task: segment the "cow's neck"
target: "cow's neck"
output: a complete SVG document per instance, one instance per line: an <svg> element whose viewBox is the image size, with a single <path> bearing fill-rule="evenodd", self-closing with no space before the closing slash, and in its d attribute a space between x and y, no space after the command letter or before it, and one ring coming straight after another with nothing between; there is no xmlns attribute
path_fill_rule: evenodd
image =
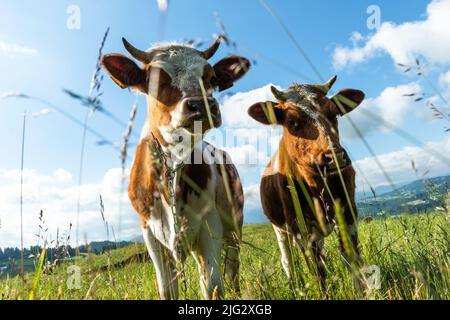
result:
<svg viewBox="0 0 450 320"><path fill-rule="evenodd" d="M167 142L159 130L157 126L154 126L148 121L142 132L141 138L148 138L152 143L153 151L159 152L161 157L164 158L164 163L170 171L176 172L181 170L185 163L190 163L192 154L195 149L199 149L201 150L203 142L202 137L189 136L192 140L183 144L171 142Z"/></svg>
<svg viewBox="0 0 450 320"><path fill-rule="evenodd" d="M281 140L278 149L276 162L280 173L287 175L287 176L300 178L301 175L298 166L291 158L285 144L283 140Z"/></svg>
<svg viewBox="0 0 450 320"><path fill-rule="evenodd" d="M322 188L325 183L331 183L334 181L340 181L339 172L344 173L347 168L351 166L351 161L344 149L340 148L341 153L335 155L339 165L339 170L336 168L326 167L319 167L306 159L303 163L298 163L290 157L283 140L279 143L279 148L274 160L273 165L275 166L274 171L293 178L302 180L307 183L310 187L317 188Z"/></svg>
<svg viewBox="0 0 450 320"><path fill-rule="evenodd" d="M303 163L298 163L292 159L287 149L284 141L282 140L279 145L279 148L276 157L276 163L279 171L283 174L297 179L308 180L312 177L318 175L317 169L311 162L306 159Z"/></svg>

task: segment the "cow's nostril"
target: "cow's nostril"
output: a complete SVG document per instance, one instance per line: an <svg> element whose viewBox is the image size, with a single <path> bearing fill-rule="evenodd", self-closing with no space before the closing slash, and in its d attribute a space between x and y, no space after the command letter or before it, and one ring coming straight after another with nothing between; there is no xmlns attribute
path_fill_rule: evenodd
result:
<svg viewBox="0 0 450 320"><path fill-rule="evenodd" d="M185 102L186 104L187 110L191 112L198 112L203 113L206 111L206 107L205 100L202 98L198 99L190 99ZM208 98L207 102L208 108L212 111L218 108L218 105L216 100L211 98Z"/></svg>
<svg viewBox="0 0 450 320"><path fill-rule="evenodd" d="M321 166L325 166L328 162L329 159L328 158L326 154L324 153L322 153L321 156L320 160L320 164Z"/></svg>
<svg viewBox="0 0 450 320"><path fill-rule="evenodd" d="M327 166L333 164L334 160L333 155L330 153L325 153L325 152L321 154L320 161L320 165L323 166Z"/></svg>
<svg viewBox="0 0 450 320"><path fill-rule="evenodd" d="M199 101L189 100L187 103L187 104L189 111L190 111L194 112L199 110Z"/></svg>
<svg viewBox="0 0 450 320"><path fill-rule="evenodd" d="M217 101L213 100L208 100L208 103L211 110L215 110L218 109L218 105Z"/></svg>

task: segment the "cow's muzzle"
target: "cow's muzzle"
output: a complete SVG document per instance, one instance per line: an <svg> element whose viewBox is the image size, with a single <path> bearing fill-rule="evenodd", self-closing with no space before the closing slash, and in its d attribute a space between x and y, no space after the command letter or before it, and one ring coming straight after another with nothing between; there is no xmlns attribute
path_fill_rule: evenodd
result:
<svg viewBox="0 0 450 320"><path fill-rule="evenodd" d="M197 113L206 114L208 108L211 109L215 108L219 105L218 104L215 98L208 97L205 102L205 99L202 97L194 97L190 98L186 98L182 101L183 105L183 109L189 112L193 113Z"/></svg>
<svg viewBox="0 0 450 320"><path fill-rule="evenodd" d="M332 174L336 173L340 170L344 170L347 167L351 165L351 161L345 149L341 148L336 148L338 149L327 151L322 154L322 167L327 173Z"/></svg>
<svg viewBox="0 0 450 320"><path fill-rule="evenodd" d="M186 98L182 101L184 113L186 116L186 126L190 126L194 121L200 121L204 123L207 127L211 127L210 124L210 120L212 121L213 127L218 127L221 123L221 116L218 103L216 99L211 97L207 98L206 100L202 97L189 97L191 98Z"/></svg>

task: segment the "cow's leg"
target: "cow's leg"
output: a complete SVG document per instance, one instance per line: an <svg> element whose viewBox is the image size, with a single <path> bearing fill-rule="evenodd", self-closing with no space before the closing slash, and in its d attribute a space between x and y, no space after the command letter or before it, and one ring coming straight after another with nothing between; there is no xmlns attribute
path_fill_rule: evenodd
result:
<svg viewBox="0 0 450 320"><path fill-rule="evenodd" d="M360 250L360 245L358 235L356 222L355 222L349 226L350 233L350 237L355 253L355 260L357 265L360 266L361 266L362 262Z"/></svg>
<svg viewBox="0 0 450 320"><path fill-rule="evenodd" d="M225 275L228 282L233 288L236 293L240 294L239 279L240 257L239 258L240 248L240 240L237 234L233 233L225 237L225 266L224 271L225 269Z"/></svg>
<svg viewBox="0 0 450 320"><path fill-rule="evenodd" d="M161 299L178 299L178 285L177 272L174 260L168 249L165 248L154 236L149 227L143 229L143 237L148 251L154 265L157 279L159 295Z"/></svg>
<svg viewBox="0 0 450 320"><path fill-rule="evenodd" d="M324 260L325 258L323 254L323 250L324 238L319 232L315 231L310 237L308 245L310 246L311 251L313 258L314 263L314 267L320 282L321 288L325 290L326 270Z"/></svg>
<svg viewBox="0 0 450 320"><path fill-rule="evenodd" d="M281 262L284 270L287 276L289 281L293 281L293 270L292 251L292 247L289 242L289 234L287 231L280 227L273 225L274 230L277 238L278 243L281 253Z"/></svg>
<svg viewBox="0 0 450 320"><path fill-rule="evenodd" d="M347 237L350 241L351 248L346 249L344 243L344 235L342 231L343 230L339 230L339 244L341 253L345 263L347 267L351 267L353 265L359 266L362 261L360 255L360 247L359 243L357 230L356 223L353 223L346 226ZM350 249L350 252L347 251Z"/></svg>
<svg viewBox="0 0 450 320"><path fill-rule="evenodd" d="M324 257L322 253L323 246L324 242L324 238L322 234L314 228L312 228L307 236L308 241L306 243L302 239L301 235L297 234L293 237L295 245L296 245L303 255L310 273L317 277L322 289L325 289L326 268L324 262Z"/></svg>
<svg viewBox="0 0 450 320"><path fill-rule="evenodd" d="M221 298L224 292L221 271L221 257L223 241L222 239L223 235L222 223L219 218L218 214L210 213L205 223L201 228L199 236L198 257L198 265L200 276L200 285L204 299Z"/></svg>
<svg viewBox="0 0 450 320"><path fill-rule="evenodd" d="M364 286L360 273L360 269L362 265L362 260L360 254L360 249L357 231L356 222L354 222L346 226L347 232L347 238L350 240L349 243L352 247L346 249L344 243L344 235L342 231L343 230L339 230L339 244L342 257L345 265L352 274L353 282L356 289L361 293ZM348 252L348 249L351 249L351 252Z"/></svg>

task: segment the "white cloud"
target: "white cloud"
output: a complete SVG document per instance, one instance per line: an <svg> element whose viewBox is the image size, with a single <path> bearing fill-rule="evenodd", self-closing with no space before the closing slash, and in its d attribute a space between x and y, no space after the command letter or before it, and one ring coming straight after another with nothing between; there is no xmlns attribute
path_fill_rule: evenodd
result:
<svg viewBox="0 0 450 320"><path fill-rule="evenodd" d="M333 57L333 65L335 69L342 69L347 66L363 62L383 52L389 54L395 63L409 63L419 56L423 57L431 63L450 63L450 42L445 39L450 39L450 0L434 0L428 5L425 20L407 22L400 24L396 24L392 22L384 22L375 33L366 37L364 43L360 47L357 43L361 41L360 37L355 38L355 32L350 40L354 43L351 47L343 46L339 46L334 50Z"/></svg>
<svg viewBox="0 0 450 320"><path fill-rule="evenodd" d="M234 164L239 165L261 165L265 164L270 160L270 156L267 152L262 152L258 149L257 145L249 144L238 145L240 146L228 147L223 148L230 156Z"/></svg>
<svg viewBox="0 0 450 320"><path fill-rule="evenodd" d="M223 149L229 153L234 163L241 166L252 165L266 165L277 148L279 140L281 136L281 128L276 126L269 126L261 124L250 117L247 112L248 108L255 103L274 99L270 89L271 84L246 92L240 92L225 98L222 102L221 111L224 124L222 130L215 130L208 134L206 140Z"/></svg>
<svg viewBox="0 0 450 320"><path fill-rule="evenodd" d="M419 84L414 82L408 84L385 88L378 97L372 98L366 98L361 105L357 109L353 110L350 114L339 119L340 133L343 138L359 138L355 132L347 118L350 117L351 119L362 132L365 135L375 132L381 131L386 132L389 130L382 122L372 118L368 115L366 111L376 115L381 118L386 122L396 127L400 127L403 123L407 114L413 110L414 104L412 98L403 95L414 93L421 95L422 89Z"/></svg>
<svg viewBox="0 0 450 320"><path fill-rule="evenodd" d="M397 151L378 155L377 158L390 178L397 184L417 179L412 168L412 161L414 161L415 165L419 172L419 175L427 172L427 177L440 176L450 174L450 161L443 162L436 154L440 154L450 159L448 156L450 153L450 137L442 141L429 142L420 147L405 147ZM357 172L357 186L360 187L364 186L363 174L373 187L388 184L381 170L378 166L374 158L370 157L354 161Z"/></svg>
<svg viewBox="0 0 450 320"><path fill-rule="evenodd" d="M358 32L353 32L350 38L351 41L354 46L356 46L359 42L363 40L364 38L362 34Z"/></svg>
<svg viewBox="0 0 450 320"><path fill-rule="evenodd" d="M73 223L72 234L72 245L75 245L76 208L78 193L78 187L72 174L60 168L49 174L44 174L35 170L25 169L24 174L24 183L23 187L24 201L23 213L24 217L24 239L26 245L36 244L38 238L34 235L38 232L38 214L42 209L48 229L48 234L55 240L57 227L61 232L67 230L70 223ZM106 239L106 233L100 213L99 196L102 195L105 208L105 215L109 224L113 226L117 237L118 229L121 169L113 168L107 171L101 181L97 183L85 184L81 186L80 243L84 243L84 234L89 241ZM20 170L0 170L0 216L1 220L0 235L0 247L9 246L16 246L20 244ZM126 192L122 199L123 203L122 216L122 227L121 238L129 238L138 235L140 230L137 215L131 207Z"/></svg>
<svg viewBox="0 0 450 320"><path fill-rule="evenodd" d="M245 205L247 209L251 210L259 208L261 204L260 203L260 185L261 184L257 183L256 184L252 184L244 188Z"/></svg>
<svg viewBox="0 0 450 320"><path fill-rule="evenodd" d="M39 53L37 49L33 48L26 47L15 43L11 43L0 41L0 55L12 56L19 55L36 55Z"/></svg>
<svg viewBox="0 0 450 320"><path fill-rule="evenodd" d="M440 75L439 80L440 85L444 87L447 91L450 91L450 70Z"/></svg>
<svg viewBox="0 0 450 320"><path fill-rule="evenodd" d="M248 116L247 109L256 102L262 102L270 100L273 102L274 98L269 87L273 84L268 84L263 87L251 90L247 92L240 92L228 97L224 98L221 109L224 125L228 127L243 128L260 128L264 127Z"/></svg>

